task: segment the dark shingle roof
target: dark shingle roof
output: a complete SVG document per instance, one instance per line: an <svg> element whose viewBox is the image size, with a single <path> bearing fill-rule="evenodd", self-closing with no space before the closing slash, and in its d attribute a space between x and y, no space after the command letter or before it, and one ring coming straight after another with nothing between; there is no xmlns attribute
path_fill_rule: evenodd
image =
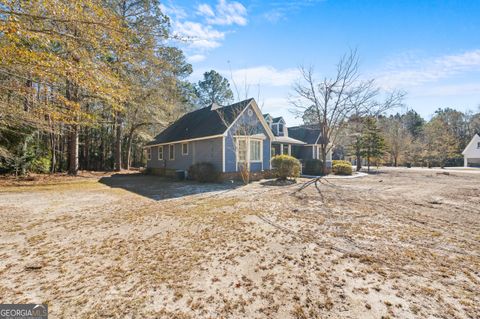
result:
<svg viewBox="0 0 480 319"><path fill-rule="evenodd" d="M235 119L239 114L253 99L249 99L213 110L212 111L211 106L200 109L186 114L169 126L159 134L153 140L146 144L147 146L184 140L205 137L215 135L223 134L227 128Z"/></svg>
<svg viewBox="0 0 480 319"><path fill-rule="evenodd" d="M274 123L280 122L279 121L283 118L281 117L275 117L277 118L273 118L272 121Z"/></svg>
<svg viewBox="0 0 480 319"><path fill-rule="evenodd" d="M318 141L317 140L321 133L319 129L307 128L309 127L302 126L299 126L295 127L289 127L288 130L288 136L293 138L304 142L308 144L314 144Z"/></svg>

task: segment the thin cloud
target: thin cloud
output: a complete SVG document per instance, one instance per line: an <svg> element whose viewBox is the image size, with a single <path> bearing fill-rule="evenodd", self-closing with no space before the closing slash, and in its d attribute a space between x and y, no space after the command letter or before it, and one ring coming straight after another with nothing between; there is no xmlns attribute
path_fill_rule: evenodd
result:
<svg viewBox="0 0 480 319"><path fill-rule="evenodd" d="M204 61L206 58L206 56L201 54L196 54L187 57L187 61L190 63L196 63Z"/></svg>
<svg viewBox="0 0 480 319"><path fill-rule="evenodd" d="M455 75L469 72L480 71L480 49L465 52L460 54L440 56L432 59L418 58L409 55L401 57L389 62L386 66L383 71L379 72L376 77L378 82L382 87L387 89L400 88L404 88L420 86L426 83L433 82L451 77Z"/></svg>
<svg viewBox="0 0 480 319"><path fill-rule="evenodd" d="M253 86L256 85L261 85L278 87L285 86L291 86L300 75L298 69L294 68L281 69L277 69L271 66L258 66L254 67L233 70L231 71L224 71L223 73L228 75L228 77L233 76L233 80L238 84L243 84L245 83Z"/></svg>
<svg viewBox="0 0 480 319"><path fill-rule="evenodd" d="M231 25L236 25L245 26L247 23L247 9L240 3L235 1L229 2L225 0L220 0L215 7L215 11L210 5L204 3L199 5L197 8L198 13L206 18L207 23L211 25L222 25L226 26Z"/></svg>
<svg viewBox="0 0 480 319"><path fill-rule="evenodd" d="M199 14L204 16L211 17L215 16L214 12L210 5L206 4L200 4L197 8Z"/></svg>
<svg viewBox="0 0 480 319"><path fill-rule="evenodd" d="M301 10L306 7L309 7L319 2L323 2L325 0L306 0L288 1L284 1L280 1L272 2L271 5L271 9L264 13L263 16L264 18L272 23L276 23L280 20L285 20L288 16Z"/></svg>
<svg viewBox="0 0 480 319"><path fill-rule="evenodd" d="M208 4L202 3L196 7L196 13L186 10L182 7L174 5L171 3L160 5L161 10L170 17L172 24L172 30L174 35L179 38L186 41L178 44L184 49L188 57L188 61L192 63L199 62L205 60L207 52L222 45L227 33L232 31L218 26L225 26L238 25L242 26L247 24L247 10L241 3L234 1L219 0L214 9Z"/></svg>
<svg viewBox="0 0 480 319"><path fill-rule="evenodd" d="M219 47L221 44L221 40L223 40L225 36L225 33L212 28L211 26L201 24L201 23L189 21L181 22L176 20L173 25L176 32L182 36L186 38L189 43L191 48L206 49L211 49Z"/></svg>

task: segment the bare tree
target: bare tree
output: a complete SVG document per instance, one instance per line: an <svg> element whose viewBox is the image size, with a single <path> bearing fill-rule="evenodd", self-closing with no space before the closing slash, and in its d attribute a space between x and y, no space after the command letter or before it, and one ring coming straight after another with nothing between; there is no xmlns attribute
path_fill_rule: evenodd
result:
<svg viewBox="0 0 480 319"><path fill-rule="evenodd" d="M352 50L341 58L336 69L336 75L332 78L325 77L322 81L317 81L314 77L314 67L300 67L301 80L294 84L293 90L295 94L289 99L293 107L292 112L299 116L303 116L306 111L310 114L309 124L321 130L321 138L319 142L324 171L324 175L329 171L325 164L328 152L332 149L336 142L340 132L347 119L352 116L361 116L381 113L386 110L400 104L404 96L403 92L394 92L382 103L375 101L381 90L375 86L373 79L365 80L360 79L358 55L356 50Z"/></svg>

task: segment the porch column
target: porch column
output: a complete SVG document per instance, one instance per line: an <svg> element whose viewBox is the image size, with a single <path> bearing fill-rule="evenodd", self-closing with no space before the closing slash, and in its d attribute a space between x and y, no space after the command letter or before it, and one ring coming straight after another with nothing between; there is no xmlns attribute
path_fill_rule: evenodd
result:
<svg viewBox="0 0 480 319"><path fill-rule="evenodd" d="M466 156L464 156L464 167L468 167L468 160Z"/></svg>
<svg viewBox="0 0 480 319"><path fill-rule="evenodd" d="M283 155L283 144L280 144L280 155Z"/></svg>
<svg viewBox="0 0 480 319"><path fill-rule="evenodd" d="M291 146L289 143L288 148L288 155L291 156Z"/></svg>

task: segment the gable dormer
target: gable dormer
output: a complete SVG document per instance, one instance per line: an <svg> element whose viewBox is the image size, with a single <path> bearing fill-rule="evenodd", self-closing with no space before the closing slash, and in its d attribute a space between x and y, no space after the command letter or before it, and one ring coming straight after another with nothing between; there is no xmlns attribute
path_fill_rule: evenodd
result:
<svg viewBox="0 0 480 319"><path fill-rule="evenodd" d="M284 121L283 117L277 117L272 119L272 125L271 127L273 132L275 136L288 136L288 131L287 129L285 119Z"/></svg>

